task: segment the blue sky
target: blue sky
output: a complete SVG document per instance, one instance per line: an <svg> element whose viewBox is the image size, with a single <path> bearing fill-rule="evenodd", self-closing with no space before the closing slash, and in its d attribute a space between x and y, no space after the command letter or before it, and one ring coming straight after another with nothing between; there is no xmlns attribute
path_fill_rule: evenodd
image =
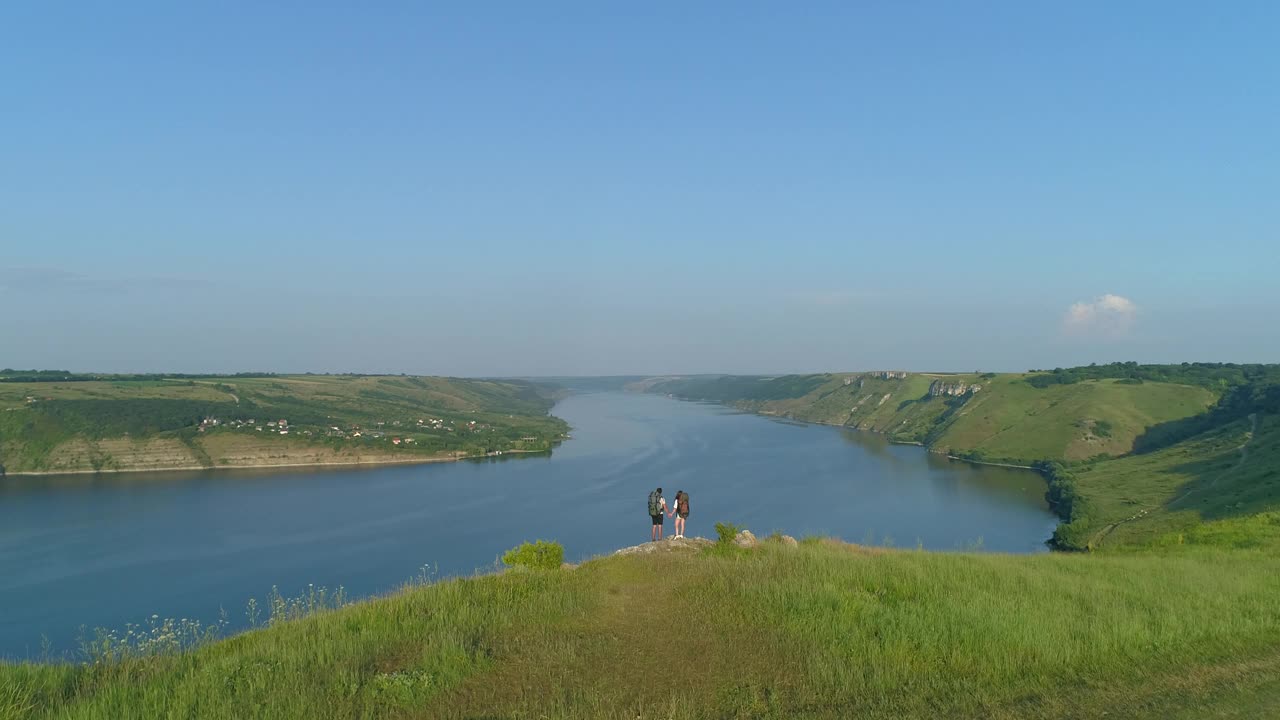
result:
<svg viewBox="0 0 1280 720"><path fill-rule="evenodd" d="M1279 361L1280 259L1280 6L1272 2L886 3L569 3L217 3L132 3L5 3L0 20L0 366L112 371L380 371L465 375L816 371L884 368L1013 370L1099 361Z"/></svg>

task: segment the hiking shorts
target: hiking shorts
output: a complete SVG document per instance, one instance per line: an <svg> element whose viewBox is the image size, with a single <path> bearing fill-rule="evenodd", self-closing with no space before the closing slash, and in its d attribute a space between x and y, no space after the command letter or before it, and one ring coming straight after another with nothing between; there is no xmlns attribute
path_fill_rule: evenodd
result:
<svg viewBox="0 0 1280 720"><path fill-rule="evenodd" d="M661 513L657 515L651 515L652 523L655 526L663 526L664 517Z"/></svg>

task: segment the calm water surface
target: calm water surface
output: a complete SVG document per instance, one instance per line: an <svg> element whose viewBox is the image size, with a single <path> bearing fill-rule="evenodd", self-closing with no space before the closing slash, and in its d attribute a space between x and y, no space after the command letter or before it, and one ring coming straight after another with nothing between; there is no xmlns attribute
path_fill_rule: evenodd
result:
<svg viewBox="0 0 1280 720"><path fill-rule="evenodd" d="M121 627L153 615L215 620L224 608L235 626L243 625L247 598L263 598L274 584L286 595L298 594L309 584L344 587L352 597L389 591L427 567L440 576L491 568L500 552L527 539L560 540L571 561L648 540L647 492L660 483L671 497L678 488L691 493L690 535L714 536L714 521L731 521L761 534L776 530L794 535L829 534L853 541L946 550L979 547L989 551L1041 552L1056 522L1043 500L1044 484L1036 473L950 462L915 447L890 445L878 436L835 428L784 423L719 407L647 395L600 393L569 397L553 411L573 425L573 438L547 457L365 469L156 473L0 479L0 656L27 657L39 654L43 635L58 652L74 649L80 626Z"/></svg>

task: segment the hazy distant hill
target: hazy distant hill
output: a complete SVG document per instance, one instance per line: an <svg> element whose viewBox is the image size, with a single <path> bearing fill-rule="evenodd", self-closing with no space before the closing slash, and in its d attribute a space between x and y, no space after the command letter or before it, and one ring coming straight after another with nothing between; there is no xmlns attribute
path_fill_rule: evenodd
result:
<svg viewBox="0 0 1280 720"><path fill-rule="evenodd" d="M650 385L649 392L671 393L677 397L718 401L759 412L807 421L849 426L886 434L895 441L927 444L937 450L968 453L978 459L1026 463L1047 458L1077 460L1104 454L1119 455L1132 451L1134 440L1150 426L1203 413L1219 396L1208 388L1182 384L1151 382L1127 385L1116 379L1097 379L1037 388L1027 382L1029 375L907 373L906 377L883 377L884 372L762 378L723 378L667 380Z"/></svg>

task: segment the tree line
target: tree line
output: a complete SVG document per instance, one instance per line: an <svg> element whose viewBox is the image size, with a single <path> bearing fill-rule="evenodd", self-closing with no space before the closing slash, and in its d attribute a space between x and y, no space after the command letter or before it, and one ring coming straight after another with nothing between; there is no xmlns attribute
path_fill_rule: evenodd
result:
<svg viewBox="0 0 1280 720"><path fill-rule="evenodd" d="M1268 379L1280 380L1280 365L1272 364L1202 363L1161 364L1142 364L1130 361L1068 368L1055 368L1051 370L1031 370L1032 375L1026 379L1027 383L1038 388L1069 384L1090 380L1114 379L1135 384L1143 382L1162 382L1191 385L1220 390Z"/></svg>
<svg viewBox="0 0 1280 720"><path fill-rule="evenodd" d="M13 383L66 382L110 381L114 382L149 381L177 379L227 378L264 378L275 377L276 373L260 372L245 372L226 375L193 374L183 373L133 373L121 374L75 373L64 370L20 370L5 368L0 371L0 382Z"/></svg>

